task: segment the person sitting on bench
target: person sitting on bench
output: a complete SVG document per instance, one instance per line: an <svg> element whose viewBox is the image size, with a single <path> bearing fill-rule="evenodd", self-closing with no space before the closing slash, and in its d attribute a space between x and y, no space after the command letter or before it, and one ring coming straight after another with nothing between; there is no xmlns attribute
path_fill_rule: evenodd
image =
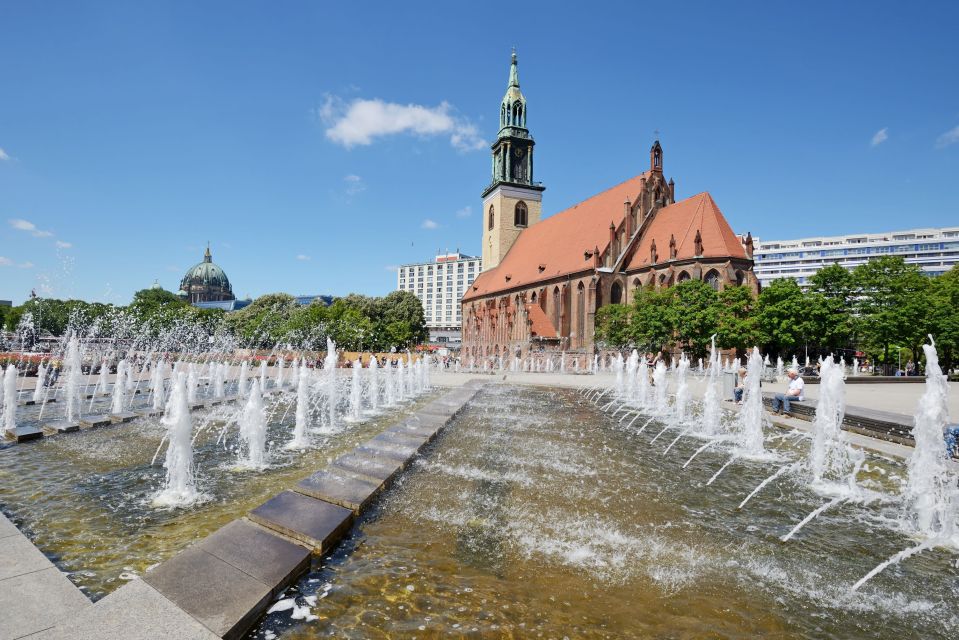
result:
<svg viewBox="0 0 959 640"><path fill-rule="evenodd" d="M790 401L800 401L804 400L803 394L804 382L797 369L791 367L787 372L789 383L786 393L776 393L773 400L773 410L775 414L783 414L790 415L791 410Z"/></svg>

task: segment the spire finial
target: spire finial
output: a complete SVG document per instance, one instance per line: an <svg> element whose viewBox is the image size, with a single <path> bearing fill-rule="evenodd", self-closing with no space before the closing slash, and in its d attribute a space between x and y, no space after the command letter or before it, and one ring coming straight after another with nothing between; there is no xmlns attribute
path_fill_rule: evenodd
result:
<svg viewBox="0 0 959 640"><path fill-rule="evenodd" d="M204 261L207 262L212 262L212 257L210 249L210 244L208 240L206 249L204 255Z"/></svg>
<svg viewBox="0 0 959 640"><path fill-rule="evenodd" d="M515 47L513 47L511 57L511 64L509 82L509 87L519 87L518 72L518 65L516 52Z"/></svg>

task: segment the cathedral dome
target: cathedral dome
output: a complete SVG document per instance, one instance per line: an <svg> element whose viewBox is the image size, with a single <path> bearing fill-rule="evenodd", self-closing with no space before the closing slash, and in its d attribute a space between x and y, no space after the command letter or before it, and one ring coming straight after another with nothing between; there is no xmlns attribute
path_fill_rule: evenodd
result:
<svg viewBox="0 0 959 640"><path fill-rule="evenodd" d="M209 247L207 247L203 260L189 269L183 278L180 286L181 296L185 295L190 302L199 302L229 300L234 300L231 284L223 269L213 262Z"/></svg>

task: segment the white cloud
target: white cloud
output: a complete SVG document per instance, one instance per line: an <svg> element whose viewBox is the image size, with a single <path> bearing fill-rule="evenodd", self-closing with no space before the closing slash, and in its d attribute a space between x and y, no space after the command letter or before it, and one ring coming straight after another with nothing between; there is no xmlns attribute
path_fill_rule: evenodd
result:
<svg viewBox="0 0 959 640"><path fill-rule="evenodd" d="M55 243L56 247L62 249L68 249L73 247L72 243L58 240Z"/></svg>
<svg viewBox="0 0 959 640"><path fill-rule="evenodd" d="M317 112L319 116L327 126L325 133L330 140L347 148L370 145L377 138L406 133L426 137L438 135L449 135L451 145L459 151L470 151L484 148L487 144L479 135L477 128L467 120L454 115L452 106L445 101L434 107L412 104L402 104L387 102L380 99L355 99L349 102L335 96L328 96Z"/></svg>
<svg viewBox="0 0 959 640"><path fill-rule="evenodd" d="M871 146L875 147L885 142L888 138L888 128L884 127L875 133L872 137L871 142Z"/></svg>
<svg viewBox="0 0 959 640"><path fill-rule="evenodd" d="M0 161L6 161L10 160L10 156L7 154L3 148L0 148Z"/></svg>
<svg viewBox="0 0 959 640"><path fill-rule="evenodd" d="M421 224L421 228L431 230L436 229L439 227L438 223L428 218L423 220Z"/></svg>
<svg viewBox="0 0 959 640"><path fill-rule="evenodd" d="M31 262L26 262L18 264L14 263L14 261L4 256L0 256L0 267L14 266L21 269L26 269L33 268L34 264Z"/></svg>
<svg viewBox="0 0 959 640"><path fill-rule="evenodd" d="M311 257L307 255L302 254L298 254L296 257L297 260L302 261L310 261Z"/></svg>
<svg viewBox="0 0 959 640"><path fill-rule="evenodd" d="M345 192L348 197L352 197L366 190L366 185L360 176L353 174L351 174L344 177L343 179L346 186Z"/></svg>
<svg viewBox="0 0 959 640"><path fill-rule="evenodd" d="M459 218L466 218L471 216L472 212L471 206L467 206L456 211L455 215Z"/></svg>
<svg viewBox="0 0 959 640"><path fill-rule="evenodd" d="M957 126L952 129L942 134L937 138L936 145L937 148L943 148L956 143L959 142L959 126Z"/></svg>
<svg viewBox="0 0 959 640"><path fill-rule="evenodd" d="M54 236L52 232L41 230L36 227L36 225L29 221L22 219L9 219L8 222L14 229L31 233L35 237L49 237Z"/></svg>
<svg viewBox="0 0 959 640"><path fill-rule="evenodd" d="M399 265L386 265L385 268L386 271L395 272L399 269Z"/></svg>

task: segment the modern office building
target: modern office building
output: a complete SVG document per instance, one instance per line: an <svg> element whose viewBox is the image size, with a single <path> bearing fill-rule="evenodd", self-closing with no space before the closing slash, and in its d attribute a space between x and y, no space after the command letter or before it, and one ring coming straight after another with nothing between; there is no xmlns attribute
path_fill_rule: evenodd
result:
<svg viewBox="0 0 959 640"><path fill-rule="evenodd" d="M402 265L397 269L397 290L413 292L419 299L423 306L425 318L430 334L430 344L454 348L460 347L462 318L460 301L464 293L473 282L482 269L482 260L478 257L465 255L458 252L437 255L433 262Z"/></svg>
<svg viewBox="0 0 959 640"><path fill-rule="evenodd" d="M778 278L792 278L803 286L809 285L809 277L822 267L836 263L850 270L874 258L889 255L903 257L907 263L916 264L928 275L933 276L944 273L959 262L959 227L927 228L867 234L849 234L838 236L814 237L791 240L765 240L754 238L754 272L763 287Z"/></svg>

